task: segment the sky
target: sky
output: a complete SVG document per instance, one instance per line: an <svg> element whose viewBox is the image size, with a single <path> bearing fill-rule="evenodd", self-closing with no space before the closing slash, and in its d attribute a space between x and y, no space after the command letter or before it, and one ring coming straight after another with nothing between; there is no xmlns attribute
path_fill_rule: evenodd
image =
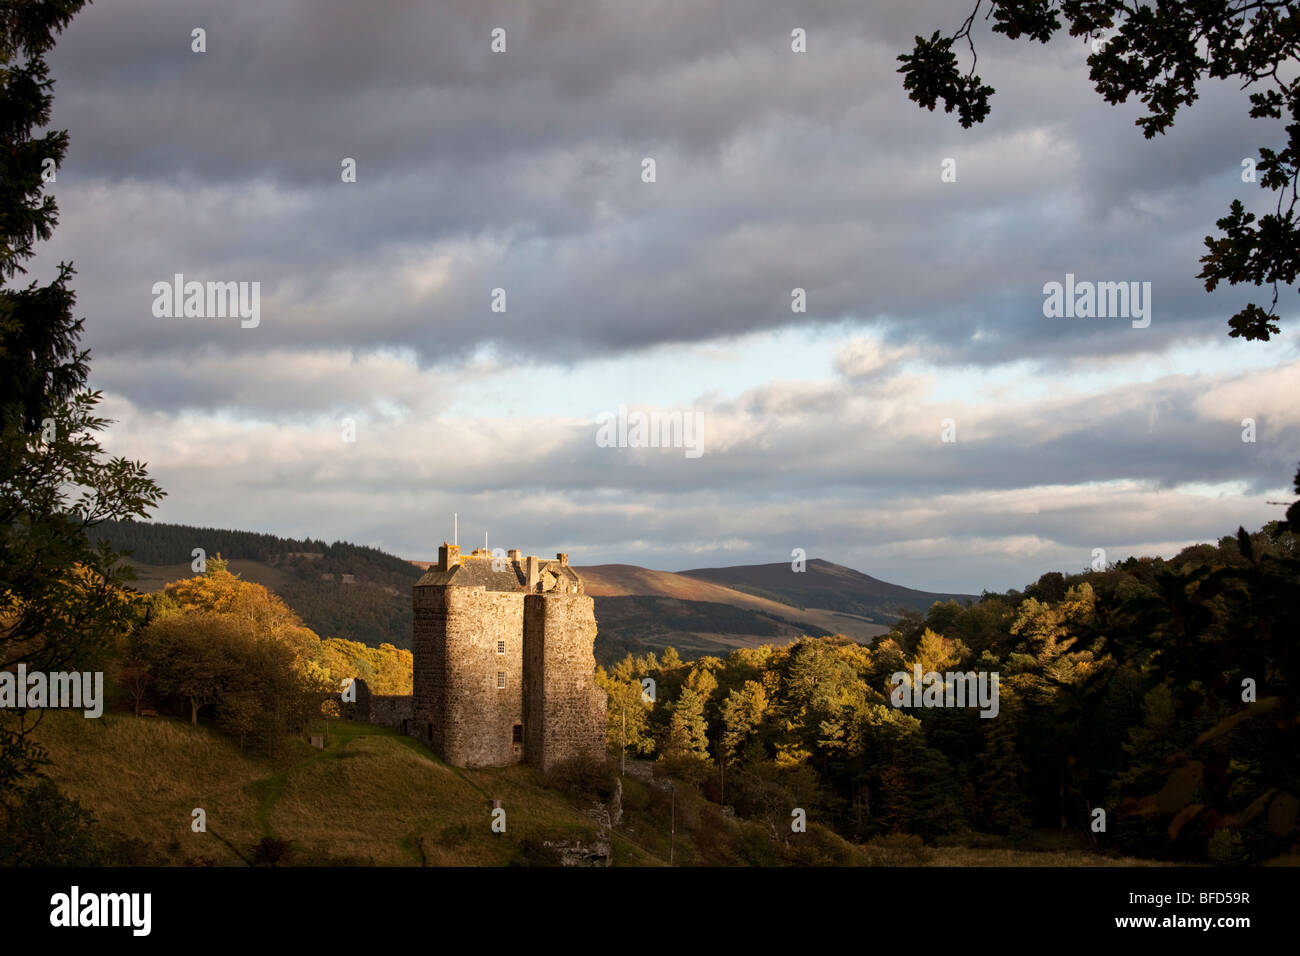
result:
<svg viewBox="0 0 1300 956"><path fill-rule="evenodd" d="M1234 198L1263 211L1272 195L1242 179L1242 162L1280 137L1232 85L1208 84L1167 134L1148 141L1134 125L1141 104L1107 105L1089 84L1085 38L1016 43L976 26L980 75L997 90L987 122L970 130L907 99L896 59L919 34L954 30L965 12L948 3L542 0L357 3L353 0L116 0L86 7L49 55L56 86L52 126L70 131L70 150L52 185L61 219L29 277L48 280L60 260L72 260L94 387L104 390L108 452L144 461L167 494L155 520L369 544L414 560L434 557L458 513L460 543L569 554L573 564L628 563L664 570L790 561L795 549L913 588L967 593L1021 587L1048 571L1177 550L1281 517L1300 453L1300 296L1283 292L1281 334L1266 344L1228 338L1227 317L1272 291L1202 285L1203 240ZM1138 283L1151 319L1046 315L1044 285L1075 281ZM170 315L154 286L187 281L258 283L257 318ZM645 447L636 415L694 423L692 447ZM624 442L602 440L601 422L621 416L632 424ZM807 52L792 51L793 30L804 30Z"/></svg>

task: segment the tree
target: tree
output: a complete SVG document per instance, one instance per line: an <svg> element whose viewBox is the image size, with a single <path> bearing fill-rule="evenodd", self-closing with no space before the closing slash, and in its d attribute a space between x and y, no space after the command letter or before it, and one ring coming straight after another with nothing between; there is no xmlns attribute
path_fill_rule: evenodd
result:
<svg viewBox="0 0 1300 956"><path fill-rule="evenodd" d="M636 665L630 655L608 672L597 666L595 681L607 694L606 719L606 732L607 750L619 753L624 746L632 754L648 755L654 752L655 744L650 718L654 703L646 697L640 682L635 675Z"/></svg>
<svg viewBox="0 0 1300 956"><path fill-rule="evenodd" d="M237 648L243 644L243 635L236 623L211 611L170 616L151 624L142 642L159 691L184 698L189 704L192 724L196 724L199 711L204 707L220 701L227 687L233 684L238 671Z"/></svg>
<svg viewBox="0 0 1300 956"><path fill-rule="evenodd" d="M1293 532L1300 533L1300 498L1289 506L1286 516L1289 527ZM1298 469L1294 479L1293 487L1295 492L1300 496L1300 469Z"/></svg>
<svg viewBox="0 0 1300 956"><path fill-rule="evenodd" d="M940 750L926 746L916 750L910 775L911 831L928 839L960 829L964 823L959 797L962 781L954 771L946 755Z"/></svg>
<svg viewBox="0 0 1300 956"><path fill-rule="evenodd" d="M117 677L118 682L131 696L133 703L134 715L139 718L144 697L153 681L146 664L138 660L132 660L125 664L119 671Z"/></svg>
<svg viewBox="0 0 1300 956"><path fill-rule="evenodd" d="M53 671L88 665L134 623L137 606L121 592L131 573L108 547L93 547L86 531L106 519L143 517L164 495L138 462L105 458L97 436L110 422L93 414L102 394L87 389L89 352L77 348L84 321L73 317L72 264L61 263L50 284L13 285L39 240L48 240L57 221L56 203L44 190L43 172L60 166L68 144L66 132L46 131L52 103L52 84L44 57L84 0L0 0L0 668L24 663L31 671ZM29 736L35 725L23 711L6 711L0 718L0 793L11 790L40 763L43 754Z"/></svg>
<svg viewBox="0 0 1300 956"><path fill-rule="evenodd" d="M749 680L740 688L733 689L726 698L721 709L724 732L722 740L724 752L729 758L734 760L761 725L769 707L768 697L762 685L755 681Z"/></svg>
<svg viewBox="0 0 1300 956"><path fill-rule="evenodd" d="M0 865L51 867L74 866L101 866L105 864L105 854L94 829L96 822L94 815L74 799L64 796L53 782L47 779L39 779L35 784L22 790L14 804L0 812Z"/></svg>
<svg viewBox="0 0 1300 956"><path fill-rule="evenodd" d="M704 699L695 689L684 687L675 703L671 705L668 731L662 751L666 759L708 759L707 726L703 713Z"/></svg>
<svg viewBox="0 0 1300 956"><path fill-rule="evenodd" d="M1222 237L1206 237L1201 274L1208 292L1222 282L1273 286L1272 304L1266 309L1250 302L1229 320L1230 336L1267 341L1278 332L1276 308L1280 286L1295 283L1300 272L1300 227L1296 215L1300 159L1300 77L1286 77L1300 52L1300 14L1293 0L1165 0L1158 4L1140 4L1126 0L987 0L993 31L1015 40L1024 37L1046 44L1068 22L1069 36L1103 39L1088 58L1091 82L1108 103L1119 104L1136 95L1147 109L1135 122L1149 139L1171 127L1180 108L1193 104L1205 79L1240 81L1242 89L1257 87L1249 96L1249 116L1285 122L1282 148L1259 148L1259 187L1278 193L1275 210L1258 218L1233 199L1228 215L1216 221ZM898 57L910 99L932 111L941 100L947 113L955 109L965 129L987 118L992 89L975 74L976 56L971 30L985 0L976 0L974 8L953 35L916 36L913 52ZM952 46L965 39L972 59L969 71L962 73Z"/></svg>
<svg viewBox="0 0 1300 956"><path fill-rule="evenodd" d="M175 606L181 613L212 612L232 619L247 633L290 646L299 659L318 654L319 639L281 598L262 585L246 581L228 570L227 564L218 554L208 561L206 573L168 584L164 593L175 602Z"/></svg>
<svg viewBox="0 0 1300 956"><path fill-rule="evenodd" d="M236 691L225 695L218 704L217 713L218 724L223 732L237 739L241 750L244 749L248 737L255 729L261 706L256 696L245 691Z"/></svg>
<svg viewBox="0 0 1300 956"><path fill-rule="evenodd" d="M982 823L993 831L1019 838L1028 834L1030 822L1029 803L1023 792L1024 782L1028 775L1028 769L1019 751L1017 736L1022 710L1013 689L1001 688L999 718L986 720L982 729L985 742L978 779L981 796Z"/></svg>

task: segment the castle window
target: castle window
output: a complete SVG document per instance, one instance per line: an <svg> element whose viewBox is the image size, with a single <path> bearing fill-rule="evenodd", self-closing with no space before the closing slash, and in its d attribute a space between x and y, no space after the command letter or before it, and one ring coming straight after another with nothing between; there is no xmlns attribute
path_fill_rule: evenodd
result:
<svg viewBox="0 0 1300 956"><path fill-rule="evenodd" d="M513 725L512 739L512 743L516 745L522 744L523 740L523 729L522 724L517 723Z"/></svg>
<svg viewBox="0 0 1300 956"><path fill-rule="evenodd" d="M505 676L506 676L504 671L497 671L497 686L499 690L505 687Z"/></svg>
<svg viewBox="0 0 1300 956"><path fill-rule="evenodd" d="M503 640L497 640L497 654L504 654L506 649L506 642Z"/></svg>

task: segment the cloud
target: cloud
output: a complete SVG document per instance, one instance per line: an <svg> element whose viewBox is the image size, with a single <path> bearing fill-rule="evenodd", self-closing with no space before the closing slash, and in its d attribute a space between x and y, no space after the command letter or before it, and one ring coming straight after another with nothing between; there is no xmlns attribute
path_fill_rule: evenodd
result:
<svg viewBox="0 0 1300 956"><path fill-rule="evenodd" d="M1132 125L1138 106L1108 107L1088 84L1085 43L1065 36L1044 47L983 35L979 70L998 89L989 121L970 132L907 101L895 59L918 35L958 26L947 3L874 6L835 0L798 10L765 0L595 5L561 0L380 4L309 0L226 6L122 0L82 11L54 49L55 127L70 129L70 156L53 187L62 219L37 272L72 259L96 384L111 395L114 449L145 459L170 493L161 518L375 542L410 556L427 556L451 510L526 547L680 567L716 561L786 560L792 546L915 585L961 589L1022 584L1049 564L1077 562L1087 546L1168 548L1276 515L1262 502L1290 476L1300 443L1294 334L1266 346L1226 341L1225 319L1250 297L1242 287L1206 293L1197 275L1202 239L1233 198L1264 199L1237 174L1271 130L1248 117L1239 91L1212 85L1167 135L1147 142ZM598 448L592 415L626 402L698 411L705 425L705 456L689 461L678 450ZM155 319L150 287L180 272L190 279L261 282L262 323L253 330L226 319ZM1042 287L1070 273L1083 280L1151 282L1154 306L1150 329L1121 320L1045 318ZM809 53L790 52L792 28L807 29ZM207 53L190 52L190 30L207 29ZM1240 442L1243 417L1258 420L1258 442ZM490 52L490 30L507 30L507 53ZM807 291L807 312L791 311L793 288ZM656 159L657 181L641 181L643 158ZM341 181L343 159L356 159L357 182ZM940 440L943 420L956 422L957 443Z"/></svg>

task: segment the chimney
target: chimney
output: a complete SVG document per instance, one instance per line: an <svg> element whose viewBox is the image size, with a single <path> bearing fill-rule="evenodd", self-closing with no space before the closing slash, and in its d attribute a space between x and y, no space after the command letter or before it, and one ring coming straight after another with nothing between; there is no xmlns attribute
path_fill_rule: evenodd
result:
<svg viewBox="0 0 1300 956"><path fill-rule="evenodd" d="M568 557L569 557L567 553L557 553L557 559L561 566L568 566Z"/></svg>
<svg viewBox="0 0 1300 956"><path fill-rule="evenodd" d="M439 558L437 567L439 571L447 571L459 565L460 561L460 548L456 545L449 545L444 541L439 550Z"/></svg>
<svg viewBox="0 0 1300 956"><path fill-rule="evenodd" d="M526 569L527 575L526 586L528 591L534 591L538 582L539 574L539 559L533 555L529 555L526 560Z"/></svg>
<svg viewBox="0 0 1300 956"><path fill-rule="evenodd" d="M521 561L522 553L520 549L510 549L507 553L508 560L515 562Z"/></svg>

